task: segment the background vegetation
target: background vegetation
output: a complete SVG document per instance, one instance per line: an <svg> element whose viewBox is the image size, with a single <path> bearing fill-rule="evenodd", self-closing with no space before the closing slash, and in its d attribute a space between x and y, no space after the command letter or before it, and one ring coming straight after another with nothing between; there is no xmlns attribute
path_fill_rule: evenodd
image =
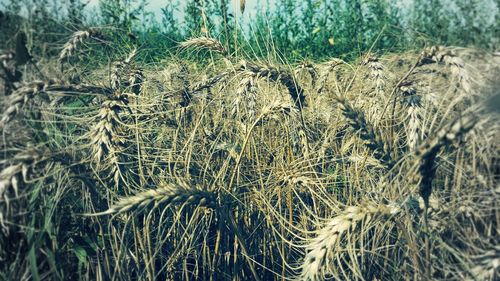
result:
<svg viewBox="0 0 500 281"><path fill-rule="evenodd" d="M139 46L143 45L158 58L164 55L179 42L191 37L200 35L217 38L231 51L239 50L261 56L273 55L277 50L291 60L332 56L351 59L370 49L374 51L405 50L430 44L437 44L473 47L493 50L498 48L499 28L499 4L493 0L425 0L403 1L381 0L335 0L321 1L317 0L297 1L288 0L258 1L257 10L249 11L251 18L245 17L244 9L233 10L234 3L228 0L211 0L167 1L160 16L148 10L148 0L100 0L97 6L89 7L88 1L78 0L61 1L35 0L12 1L4 0L2 11L7 19L2 21L2 45L13 47L9 39L21 27L13 15L24 15L28 20L22 23L29 39L29 48L37 49L44 44L57 42L72 32L86 26L107 26L115 32L117 36L129 34L134 38L120 39ZM48 45L46 50L35 50L41 52L57 47ZM271 41L274 48L264 49Z"/></svg>

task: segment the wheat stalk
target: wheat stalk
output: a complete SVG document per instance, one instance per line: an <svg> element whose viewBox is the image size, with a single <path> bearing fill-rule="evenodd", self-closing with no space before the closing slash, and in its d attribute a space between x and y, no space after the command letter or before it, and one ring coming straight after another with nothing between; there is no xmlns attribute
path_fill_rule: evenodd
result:
<svg viewBox="0 0 500 281"><path fill-rule="evenodd" d="M309 241L306 247L307 253L301 266L302 271L300 276L300 280L309 281L317 281L324 280L324 267L327 262L328 257L334 258L335 251L342 240L346 232L350 230L355 231L358 225L363 221L367 222L373 219L377 215L396 215L402 210L394 205L368 204L356 206L348 206L343 212L332 219L323 227L317 231L317 235Z"/></svg>
<svg viewBox="0 0 500 281"><path fill-rule="evenodd" d="M432 192L432 182L435 177L436 170L435 161L437 155L442 147L450 143L470 131L476 124L479 120L478 116L472 113L461 117L460 117L445 125L431 138L417 149L416 154L419 158L419 169L420 177L419 192L424 201L426 208L427 208L430 196Z"/></svg>
<svg viewBox="0 0 500 281"><path fill-rule="evenodd" d="M144 75L142 71L143 70L138 69L131 71L129 74L128 82L130 87L131 87L133 93L137 95L139 95L141 91L142 86L144 79Z"/></svg>
<svg viewBox="0 0 500 281"><path fill-rule="evenodd" d="M118 92L120 91L122 84L122 80L123 72L125 72L129 67L133 59L136 57L137 53L137 49L134 49L125 59L117 61L114 63L112 71L110 77L110 81L111 87L115 94L119 94ZM130 71L129 74L129 79L131 75L132 75Z"/></svg>
<svg viewBox="0 0 500 281"><path fill-rule="evenodd" d="M15 57L15 53L12 51L8 51L4 53L1 53L0 56L0 63L4 64L5 63L14 59Z"/></svg>
<svg viewBox="0 0 500 281"><path fill-rule="evenodd" d="M13 63L15 58L15 54L12 50L7 52L0 55L0 66L3 70L4 74L0 76L4 81L4 95L7 96L11 94L13 90L17 88L16 82L20 82L23 74L16 67L15 63Z"/></svg>
<svg viewBox="0 0 500 281"><path fill-rule="evenodd" d="M141 192L133 196L120 199L119 201L107 210L103 212L94 214L96 216L103 215L118 214L126 212L133 212L137 214L139 213L169 206L185 204L204 206L215 208L217 203L215 194L211 192L205 191L188 185L187 183L180 182L175 184L171 183L164 184L157 188Z"/></svg>
<svg viewBox="0 0 500 281"><path fill-rule="evenodd" d="M470 94L472 89L471 82L471 78L468 72L465 68L465 64L463 60L459 57L451 50L443 46L431 46L423 50L420 56L419 66L430 63L443 63L450 66L452 75L456 78L457 82L462 90L464 91L464 94Z"/></svg>
<svg viewBox="0 0 500 281"><path fill-rule="evenodd" d="M236 96L232 104L232 114L235 118L239 111L240 105L242 100L245 99L247 107L247 116L248 120L255 120L256 100L256 93L255 80L257 76L256 74L252 72L247 71L242 73L242 78L240 81L236 90Z"/></svg>
<svg viewBox="0 0 500 281"><path fill-rule="evenodd" d="M243 14L245 10L246 2L246 0L240 0L240 12Z"/></svg>
<svg viewBox="0 0 500 281"><path fill-rule="evenodd" d="M315 88L316 86L317 81L318 77L318 72L315 67L312 63L308 61L305 61L298 65L298 67L294 70L296 76L300 71L305 70L308 72L311 77L311 79L312 87Z"/></svg>

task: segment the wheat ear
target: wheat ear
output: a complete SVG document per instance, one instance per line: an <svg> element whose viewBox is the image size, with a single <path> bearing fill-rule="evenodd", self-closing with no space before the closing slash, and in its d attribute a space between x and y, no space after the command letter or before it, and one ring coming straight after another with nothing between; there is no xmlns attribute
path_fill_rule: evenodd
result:
<svg viewBox="0 0 500 281"><path fill-rule="evenodd" d="M300 71L305 70L308 72L311 77L311 79L312 87L315 88L316 86L317 81L318 77L318 72L315 67L312 63L308 61L304 61L294 70L296 76Z"/></svg>
<svg viewBox="0 0 500 281"><path fill-rule="evenodd" d="M400 208L390 205L381 205L365 204L367 205L352 206L348 207L340 214L331 220L322 228L317 231L317 236L311 239L306 248L307 253L301 266L302 270L299 280L310 281L317 281L324 280L324 267L328 257L333 255L339 243L347 231L355 231L357 226L363 221L367 221L371 219L376 215L394 215L400 212Z"/></svg>
<svg viewBox="0 0 500 281"><path fill-rule="evenodd" d="M376 57L372 55L368 55L364 60L363 63L367 66L370 71L370 77L375 83L375 93L376 95L380 95L384 93L385 83L385 82L387 78L384 72L384 67L377 57Z"/></svg>
<svg viewBox="0 0 500 281"><path fill-rule="evenodd" d="M426 48L422 51L418 65L422 65L430 63L443 63L450 66L452 75L456 78L457 82L462 90L467 94L470 94L472 89L471 82L471 78L468 72L465 68L465 63L461 58L457 56L455 52L443 46L433 46Z"/></svg>
<svg viewBox="0 0 500 281"><path fill-rule="evenodd" d="M239 83L236 92L236 96L232 104L232 114L234 117L238 114L241 102L243 100L247 101L245 103L247 106L247 117L250 121L255 119L256 102L256 89L255 84L256 74L252 72L247 71L242 73L242 78Z"/></svg>
<svg viewBox="0 0 500 281"><path fill-rule="evenodd" d="M87 39L92 38L97 38L102 36L102 35L98 30L94 29L88 29L90 30L77 31L72 34L70 38L64 45L59 55L59 61L62 62L70 58L80 45L84 43Z"/></svg>
<svg viewBox="0 0 500 281"><path fill-rule="evenodd" d="M317 90L317 91L320 95L324 90L326 86L328 78L331 72L333 72L339 65L346 64L343 60L334 58L327 62L319 78L319 86Z"/></svg>
<svg viewBox="0 0 500 281"><path fill-rule="evenodd" d="M227 51L222 44L217 40L212 38L206 37L199 37L195 38L192 38L186 41L179 44L180 47L184 49L190 48L195 49L207 49L220 54L224 56L227 56L228 52Z"/></svg>
<svg viewBox="0 0 500 281"><path fill-rule="evenodd" d="M94 162L96 163L98 168L100 168L102 164L102 160L105 160L111 169L116 184L118 184L120 178L119 153L119 149L123 142L122 137L119 131L118 125L121 121L119 113L125 105L121 100L105 100L101 105L98 115L96 117L96 124L88 133L88 137L90 140L90 144Z"/></svg>
<svg viewBox="0 0 500 281"><path fill-rule="evenodd" d="M419 192L424 201L425 207L427 207L429 198L432 192L432 182L435 177L436 170L435 161L437 155L442 147L450 143L460 137L464 135L472 129L479 120L478 116L472 113L458 118L446 125L436 133L434 137L431 138L425 143L420 146L416 154L419 158L419 172L421 178L419 188Z"/></svg>
<svg viewBox="0 0 500 281"><path fill-rule="evenodd" d="M349 123L353 129L359 132L360 138L364 141L364 145L372 151L375 158L379 160L382 164L388 168L390 168L395 164L389 152L385 149L383 141L378 137L372 125L368 123L362 111L355 109L345 98L336 96L336 100L338 101L341 108L344 116L349 120Z"/></svg>
<svg viewBox="0 0 500 281"><path fill-rule="evenodd" d="M102 215L117 214L127 212L141 213L155 209L159 207L163 208L168 206L186 204L202 206L215 207L216 205L216 198L215 194L210 192L199 189L180 182L176 184L170 183L161 185L160 187L142 192L130 197L123 198L106 211L92 215Z"/></svg>
<svg viewBox="0 0 500 281"><path fill-rule="evenodd" d="M407 120L408 120L405 124L407 142L407 146L410 151L414 152L417 148L420 143L421 139L420 135L422 131L421 125L422 121L422 114L423 109L421 103L421 97L417 93L415 88L407 86L402 86L400 89L402 95L404 99L404 104L407 110Z"/></svg>
<svg viewBox="0 0 500 281"><path fill-rule="evenodd" d="M267 77L273 81L278 82L287 88L292 100L295 104L300 111L305 105L305 97L303 89L296 83L296 81L290 71L283 69L267 64L257 64L244 61L240 63L239 71L243 72L248 71L253 73L257 75L257 77Z"/></svg>
<svg viewBox="0 0 500 281"><path fill-rule="evenodd" d="M8 123L20 112L21 108L34 98L36 94L45 90L51 85L55 84L58 81L54 80L49 80L45 81L35 81L28 84L24 86L13 92L8 104L7 109L3 112L2 117L0 120L0 128L2 128Z"/></svg>

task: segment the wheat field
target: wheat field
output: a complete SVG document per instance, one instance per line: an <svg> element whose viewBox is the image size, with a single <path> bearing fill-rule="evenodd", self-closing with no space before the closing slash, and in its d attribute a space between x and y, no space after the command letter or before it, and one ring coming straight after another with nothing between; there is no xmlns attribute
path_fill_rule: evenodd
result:
<svg viewBox="0 0 500 281"><path fill-rule="evenodd" d="M229 51L216 38L198 37L179 43L176 55L155 64L141 63L142 48L121 48L111 63L89 64L93 48L107 41L105 31L90 29L75 32L61 48L59 57L18 68L21 49L1 54L3 106L0 123L3 132L0 180L0 280L448 280L499 280L500 265L499 148L498 55L473 49L432 46L402 53L377 54L368 52L351 62L335 58L291 64L278 57L265 59ZM203 61L185 59L202 54ZM15 79L23 71L24 82Z"/></svg>

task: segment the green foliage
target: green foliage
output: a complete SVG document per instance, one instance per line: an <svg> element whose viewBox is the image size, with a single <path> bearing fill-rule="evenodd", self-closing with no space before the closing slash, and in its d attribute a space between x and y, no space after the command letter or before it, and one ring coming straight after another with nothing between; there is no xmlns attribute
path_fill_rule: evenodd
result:
<svg viewBox="0 0 500 281"><path fill-rule="evenodd" d="M107 26L116 33L128 33L141 38L129 44L149 46L155 52L160 48L173 48L175 43L191 37L206 36L217 38L232 54L242 51L264 57L280 54L293 61L308 58L339 57L350 60L369 50L380 53L390 50L405 50L429 44L457 45L493 49L498 48L500 34L499 23L499 6L495 0L416 0L410 3L394 0L306 0L302 1L282 0L258 0L253 10L248 8L242 16L240 10L234 11L230 0L190 0L185 2L178 0L167 1L159 14L150 13L147 7L151 2L144 0L99 0L98 16L88 17L87 1L79 0L70 0L66 2L43 0L10 1L3 5L6 14L28 16L24 23L2 24L2 29L9 34L3 44L22 27L29 31L28 36L30 47L37 46L34 51L44 55L56 53L33 42L47 43L61 40L61 35L90 26ZM10 31L13 24L18 30Z"/></svg>

